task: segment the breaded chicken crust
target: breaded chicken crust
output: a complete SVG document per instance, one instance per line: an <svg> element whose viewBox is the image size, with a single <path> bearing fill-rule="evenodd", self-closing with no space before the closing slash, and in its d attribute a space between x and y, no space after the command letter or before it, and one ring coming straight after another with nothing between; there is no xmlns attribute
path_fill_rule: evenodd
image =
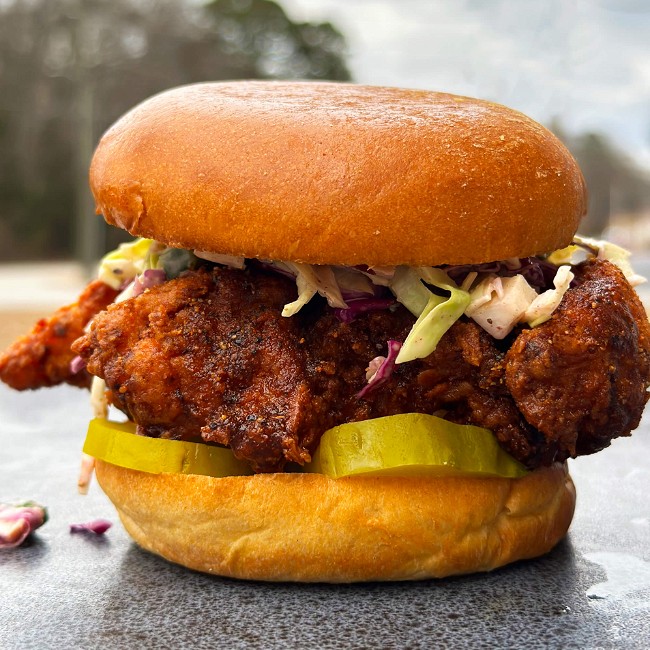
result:
<svg viewBox="0 0 650 650"><path fill-rule="evenodd" d="M521 332L506 355L506 385L527 421L544 435L549 444L555 443L563 456L570 457L597 452L610 444L613 438L627 435L638 426L648 395L647 391L650 372L650 326L640 299L617 267L607 261L590 261L579 266L576 273L578 286L568 292L550 320L535 328Z"/></svg>

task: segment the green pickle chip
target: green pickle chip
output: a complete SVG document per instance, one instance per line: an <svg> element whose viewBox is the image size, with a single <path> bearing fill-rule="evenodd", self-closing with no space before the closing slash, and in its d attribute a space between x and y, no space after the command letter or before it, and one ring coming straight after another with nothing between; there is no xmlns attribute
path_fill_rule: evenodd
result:
<svg viewBox="0 0 650 650"><path fill-rule="evenodd" d="M301 468L306 472L319 473L335 478L359 474L389 476L436 476L461 475L494 476L513 478L524 476L528 470L501 449L491 431L479 427L455 424L431 415L410 413L345 424L333 428L325 432L311 462ZM151 473L172 473L193 474L221 477L253 474L248 464L235 458L230 449L205 444L163 439L135 435L135 426L130 422L118 423L98 418L90 421L83 452L114 465Z"/></svg>
<svg viewBox="0 0 650 650"><path fill-rule="evenodd" d="M115 465L151 473L171 473L194 474L218 477L252 474L248 464L235 458L230 449L203 444L135 435L135 427L131 422L119 423L97 418L91 420L83 450L86 454Z"/></svg>
<svg viewBox="0 0 650 650"><path fill-rule="evenodd" d="M388 476L446 476L455 474L515 478L527 475L527 471L521 464L501 449L491 431L476 426L455 424L433 415L410 413L339 425L325 432L311 462L304 467L304 471L319 473L335 478L360 474Z"/></svg>

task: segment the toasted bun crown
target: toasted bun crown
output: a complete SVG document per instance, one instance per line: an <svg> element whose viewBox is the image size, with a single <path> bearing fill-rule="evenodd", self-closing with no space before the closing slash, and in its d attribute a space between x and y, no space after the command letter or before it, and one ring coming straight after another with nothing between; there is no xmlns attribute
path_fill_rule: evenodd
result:
<svg viewBox="0 0 650 650"><path fill-rule="evenodd" d="M585 183L572 156L553 134L524 115L494 103L433 92L329 83L291 82L234 82L200 84L176 88L147 100L120 119L101 139L91 165L91 185L99 211L108 221L136 235L154 238L174 246L256 258L337 264L422 265L481 262L548 252L569 243L586 209Z"/></svg>
<svg viewBox="0 0 650 650"><path fill-rule="evenodd" d="M237 578L277 581L348 582L379 580L412 580L491 570L509 563L547 553L566 533L574 513L575 489L564 464L540 469L520 479L456 477L419 478L357 477L334 479L315 474L260 474L249 477L215 478L174 474L147 474L97 461L97 478L116 508L126 529L141 547L192 569Z"/></svg>

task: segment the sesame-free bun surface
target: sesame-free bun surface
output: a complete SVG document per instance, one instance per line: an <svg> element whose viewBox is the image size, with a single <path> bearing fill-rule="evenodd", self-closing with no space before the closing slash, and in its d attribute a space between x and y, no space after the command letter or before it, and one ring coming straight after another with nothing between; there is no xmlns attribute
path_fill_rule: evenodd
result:
<svg viewBox="0 0 650 650"><path fill-rule="evenodd" d="M92 161L90 179L98 210L107 221L140 236L151 237L173 246L256 258L325 264L426 265L481 262L548 252L569 243L586 209L585 185L577 165L561 142L543 127L518 112L490 102L434 92L330 83L258 82L202 83L173 89L148 99L119 120L102 138Z"/></svg>
<svg viewBox="0 0 650 650"><path fill-rule="evenodd" d="M352 477L336 479L314 474L261 474L244 477L215 478L174 474L149 474L97 461L97 480L116 507L126 529L140 546L173 562L201 571L235 578L274 581L337 582L423 579L490 570L517 560L535 557L548 552L566 533L574 512L575 490L564 464L540 469L520 479L453 477L423 478Z"/></svg>

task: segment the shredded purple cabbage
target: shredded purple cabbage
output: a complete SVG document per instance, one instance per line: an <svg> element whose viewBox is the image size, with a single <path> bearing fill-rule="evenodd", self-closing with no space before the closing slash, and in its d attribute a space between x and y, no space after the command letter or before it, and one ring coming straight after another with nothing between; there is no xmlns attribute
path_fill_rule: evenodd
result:
<svg viewBox="0 0 650 650"><path fill-rule="evenodd" d="M553 280L557 271L558 267L546 260L536 257L527 257L518 259L518 265L508 261L499 261L472 265L468 264L460 265L452 265L443 267L451 279L460 285L470 272L493 273L503 277L511 277L519 274L523 276L530 285L539 290L545 290L553 285Z"/></svg>
<svg viewBox="0 0 650 650"><path fill-rule="evenodd" d="M72 374L76 374L82 371L86 366L86 362L81 356L77 355L70 361L69 369Z"/></svg>
<svg viewBox="0 0 650 650"><path fill-rule="evenodd" d="M144 291L162 283L166 281L166 274L164 270L160 269L146 269L141 275L136 277L134 281L134 296L140 295Z"/></svg>
<svg viewBox="0 0 650 650"><path fill-rule="evenodd" d="M371 311L377 311L387 309L396 303L395 299L385 298L376 298L361 298L353 300L346 300L348 306L346 309L336 308L333 310L337 318L344 323L350 323L363 313Z"/></svg>
<svg viewBox="0 0 650 650"><path fill-rule="evenodd" d="M532 257L520 259L522 265L520 269L512 271L508 276L513 276L518 273L524 276L528 283L535 288L545 290L553 286L553 280L557 272L558 266L540 258Z"/></svg>
<svg viewBox="0 0 650 650"><path fill-rule="evenodd" d="M110 521L103 519L97 519L86 523L70 524L70 533L85 533L89 532L98 535L102 535L111 528L112 524Z"/></svg>
<svg viewBox="0 0 650 650"><path fill-rule="evenodd" d="M370 378L366 386L357 393L356 397L359 399L364 397L379 386L387 381L391 376L395 366L395 361L402 346L401 342L394 340L387 341L388 349L388 353L387 357L379 357L372 361L382 360L377 370Z"/></svg>

